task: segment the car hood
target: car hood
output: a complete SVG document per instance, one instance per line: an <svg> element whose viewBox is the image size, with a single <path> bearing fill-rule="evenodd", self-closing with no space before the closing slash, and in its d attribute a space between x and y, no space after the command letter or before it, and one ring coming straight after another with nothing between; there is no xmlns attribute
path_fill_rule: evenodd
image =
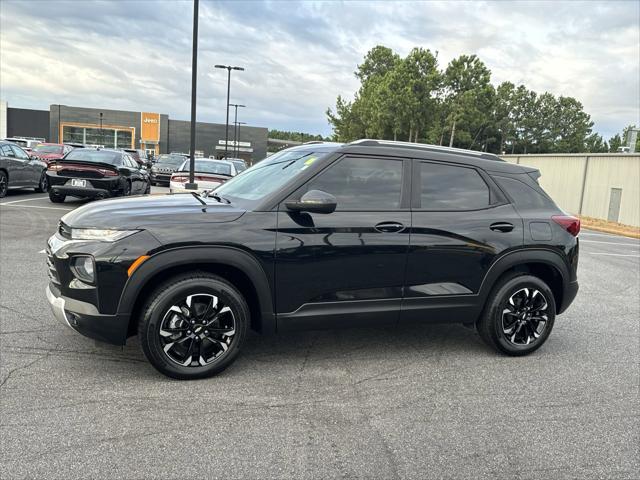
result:
<svg viewBox="0 0 640 480"><path fill-rule="evenodd" d="M243 215L246 211L233 205L219 202L213 198L201 198L207 205L203 205L193 194L171 194L167 195L155 195L102 200L84 205L63 216L61 220L67 225L77 228L124 229L133 229L159 225L200 223L204 222L215 223L231 222Z"/></svg>

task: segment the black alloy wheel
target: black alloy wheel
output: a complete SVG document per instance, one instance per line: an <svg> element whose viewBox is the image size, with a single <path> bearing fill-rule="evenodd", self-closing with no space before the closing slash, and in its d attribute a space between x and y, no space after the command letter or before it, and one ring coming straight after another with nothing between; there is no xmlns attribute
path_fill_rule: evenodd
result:
<svg viewBox="0 0 640 480"><path fill-rule="evenodd" d="M4 198L6 196L8 189L8 179L6 173L2 171L0 171L0 198Z"/></svg>
<svg viewBox="0 0 640 480"><path fill-rule="evenodd" d="M43 171L40 179L38 187L35 188L35 191L39 193L46 192L47 192L48 188L48 178L46 174L46 170L44 171Z"/></svg>
<svg viewBox="0 0 640 480"><path fill-rule="evenodd" d="M236 333L234 314L230 307L222 302L218 296L206 293L196 293L185 297L169 308L160 324L159 331L165 355L171 360L179 365L191 367L204 366L209 364L228 350Z"/></svg>
<svg viewBox="0 0 640 480"><path fill-rule="evenodd" d="M554 296L548 285L538 277L520 273L515 273L499 281L489 296L483 312L477 324L477 329L482 339L496 350L506 354L516 356L525 355L538 349L547 339L551 332L555 321L556 307Z"/></svg>
<svg viewBox="0 0 640 480"><path fill-rule="evenodd" d="M244 340L249 319L249 310L245 300L235 287L222 278L203 272L195 272L176 277L158 288L149 298L138 328L140 341L145 355L156 369L170 377L182 379L204 378L215 374L223 370L235 359Z"/></svg>
<svg viewBox="0 0 640 480"><path fill-rule="evenodd" d="M505 338L514 345L528 345L532 342L536 341L544 332L549 320L548 310L549 305L543 293L538 289L525 287L512 294L506 303L502 316L502 328Z"/></svg>
<svg viewBox="0 0 640 480"><path fill-rule="evenodd" d="M124 186L122 195L125 196L130 196L131 194L131 183L128 181L126 181Z"/></svg>

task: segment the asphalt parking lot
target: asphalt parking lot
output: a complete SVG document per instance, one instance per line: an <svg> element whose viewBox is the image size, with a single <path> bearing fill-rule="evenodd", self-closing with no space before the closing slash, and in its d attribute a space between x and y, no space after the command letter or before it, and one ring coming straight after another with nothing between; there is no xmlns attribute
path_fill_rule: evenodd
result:
<svg viewBox="0 0 640 480"><path fill-rule="evenodd" d="M0 477L5 478L448 478L577 478L640 479L639 361L640 345L640 240L587 231L581 232L580 293L568 312L559 317L549 341L531 357L517 358L502 357L485 347L475 332L460 326L415 325L401 330L382 328L313 332L266 337L251 334L241 357L220 376L203 381L179 382L161 376L146 362L133 337L124 349L103 348L54 321L43 293L48 280L43 249L60 216L83 202L50 203L43 194L13 192L0 201L0 444Z"/></svg>

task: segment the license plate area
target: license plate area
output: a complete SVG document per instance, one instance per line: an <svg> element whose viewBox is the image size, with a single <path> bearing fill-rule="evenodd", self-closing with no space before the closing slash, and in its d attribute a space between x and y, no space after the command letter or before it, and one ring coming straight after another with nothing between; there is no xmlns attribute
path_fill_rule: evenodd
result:
<svg viewBox="0 0 640 480"><path fill-rule="evenodd" d="M83 188L87 186L87 181L83 179L72 179L71 182L71 186L76 187L83 187Z"/></svg>

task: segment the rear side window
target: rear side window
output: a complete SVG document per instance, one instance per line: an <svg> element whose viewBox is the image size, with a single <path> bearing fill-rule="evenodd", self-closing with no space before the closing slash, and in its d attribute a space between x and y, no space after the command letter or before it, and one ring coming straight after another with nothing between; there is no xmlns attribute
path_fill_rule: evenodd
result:
<svg viewBox="0 0 640 480"><path fill-rule="evenodd" d="M553 205L553 202L541 192L539 192L532 187L521 181L510 177L495 176L493 177L515 203L516 207L528 209L537 209L546 208Z"/></svg>
<svg viewBox="0 0 640 480"><path fill-rule="evenodd" d="M490 207L490 191L487 184L475 169L463 167L425 162L420 162L421 179L421 209L441 211L470 210L476 210Z"/></svg>
<svg viewBox="0 0 640 480"><path fill-rule="evenodd" d="M400 208L402 187L402 174L403 164L402 160L352 157L347 157L339 161L313 179L308 185L308 190L320 190L334 195L337 200L337 210L344 211L364 211L391 210Z"/></svg>

